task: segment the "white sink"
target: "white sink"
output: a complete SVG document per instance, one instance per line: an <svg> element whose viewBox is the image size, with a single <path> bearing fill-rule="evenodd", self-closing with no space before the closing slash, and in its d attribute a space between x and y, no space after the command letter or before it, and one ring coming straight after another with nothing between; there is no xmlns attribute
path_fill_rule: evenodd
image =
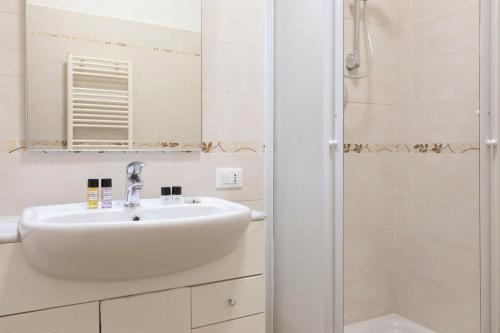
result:
<svg viewBox="0 0 500 333"><path fill-rule="evenodd" d="M28 208L24 210L20 224L20 231L23 249L28 260L37 270L48 275L65 278L102 280L127 279L167 274L197 266L209 262L230 252L238 245L250 222L251 211L246 207L220 199L210 198L201 198L201 203L162 206L159 200L143 199L139 207L132 208L124 207L122 203L115 203L116 207L109 209L87 210L85 204L76 204L36 207ZM132 221L134 216L140 217L140 221Z"/></svg>

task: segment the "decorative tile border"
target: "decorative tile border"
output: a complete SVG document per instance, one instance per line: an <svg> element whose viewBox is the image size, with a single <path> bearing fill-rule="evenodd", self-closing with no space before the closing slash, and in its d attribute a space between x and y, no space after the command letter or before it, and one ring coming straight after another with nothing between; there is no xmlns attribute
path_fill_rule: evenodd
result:
<svg viewBox="0 0 500 333"><path fill-rule="evenodd" d="M408 144L356 144L348 143L344 145L344 154L370 154L393 153L422 154L462 154L472 152L478 152L480 149L480 145L476 143L430 143ZM207 154L220 153L228 153L232 154L243 153L261 153L265 151L265 145L261 143L251 142L232 142L210 141L201 143L201 150L199 144L181 144L174 142L163 142L147 144L140 144L136 147L142 149L132 152L145 151L154 151L167 152L174 151L185 152L200 151ZM13 153L26 151L26 142L23 140L8 140L6 141L0 141L0 153ZM64 152L65 141L39 141L31 146L39 151L58 149ZM162 148L167 148L167 150L162 150Z"/></svg>
<svg viewBox="0 0 500 333"><path fill-rule="evenodd" d="M167 48L148 46L136 44L129 43L121 41L114 41L83 37L70 35L66 34L62 34L47 32L43 32L33 31L32 35L36 36L52 38L63 39L77 41L99 44L107 46L115 46L129 48L142 49L157 52L161 52L175 54L188 55L197 57L201 57L201 53L194 53L171 49Z"/></svg>
<svg viewBox="0 0 500 333"><path fill-rule="evenodd" d="M265 145L260 143L253 143L231 142L203 142L201 148L202 152L207 153L260 153L265 151Z"/></svg>
<svg viewBox="0 0 500 333"><path fill-rule="evenodd" d="M200 151L207 154L222 153L238 154L249 153L261 153L265 151L265 144L254 142L204 142L200 144L192 143L181 144L176 142L159 142L157 143L135 143L137 149L130 152L152 151L165 152L187 152ZM39 141L29 143L31 147L39 151L47 151L56 150L65 151L66 141L56 140L37 140ZM17 153L26 151L26 142L23 140L8 140L6 141L0 141L0 153ZM127 153L129 151L122 151Z"/></svg>
<svg viewBox="0 0 500 333"><path fill-rule="evenodd" d="M26 142L23 140L8 140L4 141L0 141L0 153L12 153L24 151L26 150Z"/></svg>
<svg viewBox="0 0 500 333"><path fill-rule="evenodd" d="M344 145L344 153L366 154L391 153L425 154L461 154L480 150L479 144L475 143L428 143L406 144L354 144L348 143Z"/></svg>

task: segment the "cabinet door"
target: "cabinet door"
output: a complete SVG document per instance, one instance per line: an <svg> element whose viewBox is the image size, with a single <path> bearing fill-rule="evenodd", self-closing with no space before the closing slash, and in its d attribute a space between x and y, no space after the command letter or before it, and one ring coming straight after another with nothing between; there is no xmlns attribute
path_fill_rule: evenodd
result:
<svg viewBox="0 0 500 333"><path fill-rule="evenodd" d="M3 317L0 318L0 332L3 333L92 333L99 333L99 303L90 303L45 310L22 314Z"/></svg>
<svg viewBox="0 0 500 333"><path fill-rule="evenodd" d="M101 333L189 333L191 326L190 290L186 288L169 291L152 293L128 297L105 301L101 302Z"/></svg>
<svg viewBox="0 0 500 333"><path fill-rule="evenodd" d="M265 333L265 314L261 314L257 315L234 320L213 325L211 325L195 329L193 329L192 333Z"/></svg>

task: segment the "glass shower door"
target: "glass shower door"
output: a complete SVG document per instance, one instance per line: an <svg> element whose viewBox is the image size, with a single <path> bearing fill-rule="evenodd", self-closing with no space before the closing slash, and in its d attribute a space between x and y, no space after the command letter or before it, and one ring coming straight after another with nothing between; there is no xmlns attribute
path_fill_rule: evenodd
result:
<svg viewBox="0 0 500 333"><path fill-rule="evenodd" d="M384 328L397 324L409 328L407 332L480 333L480 239L479 216L479 31L479 2L472 0L456 1L434 0L344 0L344 81L348 95L344 115L344 313L345 332L384 332Z"/></svg>

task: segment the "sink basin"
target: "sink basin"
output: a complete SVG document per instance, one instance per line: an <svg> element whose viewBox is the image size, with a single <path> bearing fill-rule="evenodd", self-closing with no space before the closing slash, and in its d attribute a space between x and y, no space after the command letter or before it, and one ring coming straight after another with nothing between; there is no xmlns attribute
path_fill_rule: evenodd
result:
<svg viewBox="0 0 500 333"><path fill-rule="evenodd" d="M251 212L247 207L216 198L201 198L201 203L164 206L157 199L142 199L141 206L133 208L125 207L117 201L114 208L109 209L87 210L85 204L78 204L32 207L24 210L20 224L20 231L23 248L27 259L31 265L44 274L63 278L101 280L129 279L167 274L183 270L207 263L232 251L238 244L249 225Z"/></svg>

